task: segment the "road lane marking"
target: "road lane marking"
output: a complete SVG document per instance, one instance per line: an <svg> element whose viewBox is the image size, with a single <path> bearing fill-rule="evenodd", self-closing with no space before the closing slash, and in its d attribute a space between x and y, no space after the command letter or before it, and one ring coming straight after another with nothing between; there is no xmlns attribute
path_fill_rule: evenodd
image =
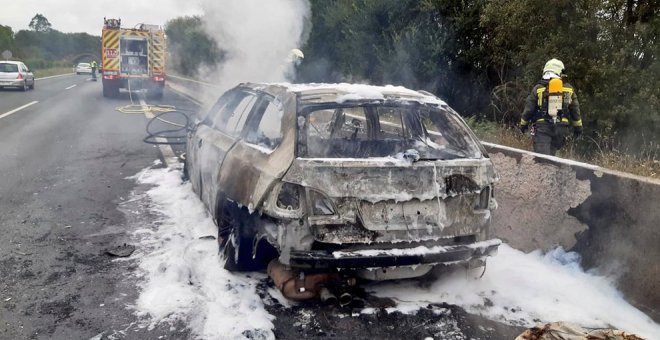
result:
<svg viewBox="0 0 660 340"><path fill-rule="evenodd" d="M160 150L167 167L173 167L179 163L177 158L173 150L170 145L164 144L157 144ZM144 99L140 99L140 104L143 108L144 114L148 119L153 119L154 115L149 111L147 109L147 104ZM168 139L161 137L155 137L155 140L160 143L166 143Z"/></svg>
<svg viewBox="0 0 660 340"><path fill-rule="evenodd" d="M75 84L70 86L66 88L64 89L67 90L68 90L72 88L77 86L77 84Z"/></svg>
<svg viewBox="0 0 660 340"><path fill-rule="evenodd" d="M34 101L29 103L15 109L0 115L0 119L1 119L14 113L21 110L26 108L37 103L38 103L38 101Z"/></svg>

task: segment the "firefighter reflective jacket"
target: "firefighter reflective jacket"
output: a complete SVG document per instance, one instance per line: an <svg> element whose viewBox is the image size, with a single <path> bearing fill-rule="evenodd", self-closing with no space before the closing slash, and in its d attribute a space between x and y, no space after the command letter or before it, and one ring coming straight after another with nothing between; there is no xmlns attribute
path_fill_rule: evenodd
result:
<svg viewBox="0 0 660 340"><path fill-rule="evenodd" d="M534 87L526 99L525 108L522 114L520 125L526 127L529 123L542 122L552 122L551 118L548 114L548 104L547 100L548 94L548 85L551 79L541 79ZM558 122L572 126L576 129L581 130L582 123L578 100L573 88L570 84L564 81L562 90L563 94L563 102L561 115Z"/></svg>

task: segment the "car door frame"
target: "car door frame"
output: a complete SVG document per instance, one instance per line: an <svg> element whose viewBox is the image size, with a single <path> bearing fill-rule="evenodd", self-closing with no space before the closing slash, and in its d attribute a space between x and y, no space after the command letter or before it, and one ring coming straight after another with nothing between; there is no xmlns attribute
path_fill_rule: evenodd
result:
<svg viewBox="0 0 660 340"><path fill-rule="evenodd" d="M258 103L254 108L260 107L266 100L280 106L281 116L281 143L267 153L264 147L250 143L245 140L246 135L252 127L258 127L266 107L264 104L262 112L252 111L244 128L242 137L227 154L223 163L218 183L222 189L225 196L246 207L251 211L257 210L267 194L286 173L295 158L296 134L297 127L296 112L296 95L285 92L279 93L271 93L261 92Z"/></svg>
<svg viewBox="0 0 660 340"><path fill-rule="evenodd" d="M188 131L186 145L186 162L188 165L187 174L194 191L202 198L201 190L201 165L199 162L199 153L200 140L203 144L202 138L199 134L200 129L203 131L206 127L210 128L216 115L222 114L222 109L228 105L234 90L234 88L224 93L208 111L200 119L196 119L192 128Z"/></svg>
<svg viewBox="0 0 660 340"><path fill-rule="evenodd" d="M219 108L215 115L206 117L197 127L188 143L192 142L190 149L193 155L190 163L197 165L196 170L191 171L190 176L197 176L193 183L193 187L200 197L213 217L217 219L217 197L220 190L218 183L219 174L226 155L240 138L243 131L242 126L237 133L233 135L220 128L219 124L224 121L226 123L233 114L237 106L248 96L254 96L254 102L251 106L249 112L244 112L240 115L249 117L251 111L255 108L258 97L253 90L241 88L236 88L228 91L227 103Z"/></svg>

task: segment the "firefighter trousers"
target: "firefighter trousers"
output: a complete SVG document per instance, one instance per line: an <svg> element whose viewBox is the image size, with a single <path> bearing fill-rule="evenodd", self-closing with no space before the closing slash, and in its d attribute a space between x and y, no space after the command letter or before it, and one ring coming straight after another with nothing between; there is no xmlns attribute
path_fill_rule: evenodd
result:
<svg viewBox="0 0 660 340"><path fill-rule="evenodd" d="M555 155L557 151L563 147L565 143L569 125L560 123L555 124L547 122L537 122L535 125L535 133L533 139L533 144L534 152L550 155Z"/></svg>

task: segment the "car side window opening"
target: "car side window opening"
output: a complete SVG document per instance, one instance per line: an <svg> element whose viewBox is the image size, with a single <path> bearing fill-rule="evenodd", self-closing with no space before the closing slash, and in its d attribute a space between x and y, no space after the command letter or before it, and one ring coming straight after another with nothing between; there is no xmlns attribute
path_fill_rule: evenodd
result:
<svg viewBox="0 0 660 340"><path fill-rule="evenodd" d="M228 105L226 110L222 110L219 121L214 122L214 127L234 137L238 137L241 133L251 110L254 106L256 101L256 96L252 94L246 93L241 98L240 94L236 99L238 101L236 105Z"/></svg>
<svg viewBox="0 0 660 340"><path fill-rule="evenodd" d="M276 99L268 97L264 97L258 105L261 105L255 113L255 117L247 125L245 138L246 142L258 145L272 150L276 148L280 143L282 139L282 124L283 112L282 105Z"/></svg>
<svg viewBox="0 0 660 340"><path fill-rule="evenodd" d="M364 108L360 107L354 107L352 108L341 108L336 111L335 125L332 131L332 138L340 138L354 140L368 140L368 128L367 120Z"/></svg>
<svg viewBox="0 0 660 340"><path fill-rule="evenodd" d="M236 92L232 91L226 93L222 96L218 100L208 112L204 118L203 123L210 126L217 127L222 123L222 118L226 115L228 110L232 108L237 104L234 100L237 97Z"/></svg>

